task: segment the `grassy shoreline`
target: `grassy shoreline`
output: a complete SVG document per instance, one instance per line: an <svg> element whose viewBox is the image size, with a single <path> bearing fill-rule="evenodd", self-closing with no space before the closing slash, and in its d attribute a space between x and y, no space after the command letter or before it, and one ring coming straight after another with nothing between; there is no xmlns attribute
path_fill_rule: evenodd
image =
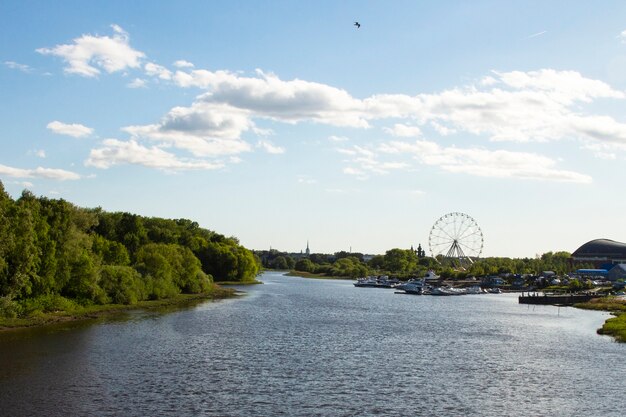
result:
<svg viewBox="0 0 626 417"><path fill-rule="evenodd" d="M289 276L306 278L317 279L340 280L348 280L351 278L347 277L329 276L325 274L318 274L300 271L289 271L284 275Z"/></svg>
<svg viewBox="0 0 626 417"><path fill-rule="evenodd" d="M127 311L136 310L152 310L167 307L173 307L189 305L198 302L222 299L231 298L237 295L237 291L233 289L220 287L219 285L214 285L212 290L208 293L194 294L180 294L175 297L165 299L140 301L135 304L130 305L120 304L115 304L80 306L70 311L37 312L26 317L8 318L0 318L0 332L43 326L59 323L83 320L87 320L110 316Z"/></svg>
<svg viewBox="0 0 626 417"><path fill-rule="evenodd" d="M242 282L236 281L222 281L216 282L217 285L224 286L243 286L254 285L263 284L263 282L258 280L255 280L251 281Z"/></svg>
<svg viewBox="0 0 626 417"><path fill-rule="evenodd" d="M588 302L576 304L575 307L590 310L607 311L616 316L608 319L607 319L601 328L597 330L597 334L612 336L617 342L626 343L626 299L614 297L608 297L595 299Z"/></svg>

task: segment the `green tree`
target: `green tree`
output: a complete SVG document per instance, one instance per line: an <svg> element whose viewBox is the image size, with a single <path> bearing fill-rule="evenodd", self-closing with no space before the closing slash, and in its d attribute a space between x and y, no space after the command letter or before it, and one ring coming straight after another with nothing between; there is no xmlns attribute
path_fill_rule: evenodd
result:
<svg viewBox="0 0 626 417"><path fill-rule="evenodd" d="M272 268L282 270L290 269L289 268L286 258L283 256L277 256L272 262Z"/></svg>
<svg viewBox="0 0 626 417"><path fill-rule="evenodd" d="M385 264L385 257L382 255L375 255L368 263L371 269L372 268L377 270L381 270L384 268Z"/></svg>
<svg viewBox="0 0 626 417"><path fill-rule="evenodd" d="M211 278L202 271L200 262L189 249L176 244L163 244L151 243L141 247L137 253L137 262L136 267L152 286L151 298L165 298L173 296L181 292L186 293L195 293L206 292L210 288Z"/></svg>
<svg viewBox="0 0 626 417"><path fill-rule="evenodd" d="M201 248L196 254L201 261L202 269L207 273L214 277L216 281L233 281L248 282L254 280L260 269L260 261L249 250L244 248L231 238L227 239L217 238L217 241L212 241L207 243L206 247Z"/></svg>
<svg viewBox="0 0 626 417"><path fill-rule="evenodd" d="M126 266L130 264L130 258L127 250L125 246L118 242L108 240L100 235L94 234L93 237L93 251L102 258L102 264L113 265L117 265Z"/></svg>
<svg viewBox="0 0 626 417"><path fill-rule="evenodd" d="M295 270L297 271L313 273L315 272L315 265L310 259L304 258L296 261L295 266Z"/></svg>
<svg viewBox="0 0 626 417"><path fill-rule="evenodd" d="M121 237L121 241L128 250L132 257L140 247L149 242L147 232L143 225L142 218L139 216L128 213L122 213L119 225L118 224L119 229L117 235Z"/></svg>
<svg viewBox="0 0 626 417"><path fill-rule="evenodd" d="M145 283L140 274L133 268L128 266L108 265L103 265L101 272L100 285L105 292L108 298L107 302L112 302L118 304L136 304L137 302L148 298Z"/></svg>
<svg viewBox="0 0 626 417"><path fill-rule="evenodd" d="M37 243L37 234L35 228L36 217L38 213L38 204L31 192L24 191L20 199L13 206L9 218L13 236L9 239L11 243L7 258L8 269L6 273L4 285L5 294L13 298L25 298L32 293L33 282L37 281L37 271L40 260L40 253Z"/></svg>
<svg viewBox="0 0 626 417"><path fill-rule="evenodd" d="M384 257L384 269L393 273L411 273L416 269L419 260L416 254L412 250L408 250L395 248L387 251Z"/></svg>
<svg viewBox="0 0 626 417"><path fill-rule="evenodd" d="M360 277L364 276L368 274L368 269L358 258L354 257L348 257L339 259L334 263L331 270L331 274L335 276L342 276L354 278Z"/></svg>
<svg viewBox="0 0 626 417"><path fill-rule="evenodd" d="M13 201L5 190L2 182L0 180L0 296L8 293L8 282L9 266L8 261L10 252L13 245L13 235L11 231L11 222L10 215L13 210Z"/></svg>

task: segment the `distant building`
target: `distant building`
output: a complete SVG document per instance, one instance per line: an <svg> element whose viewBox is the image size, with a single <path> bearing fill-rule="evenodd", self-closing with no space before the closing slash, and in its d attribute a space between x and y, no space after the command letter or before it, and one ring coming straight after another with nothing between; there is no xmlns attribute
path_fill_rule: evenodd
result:
<svg viewBox="0 0 626 417"><path fill-rule="evenodd" d="M597 239L586 243L578 248L571 256L572 263L590 263L596 268L611 269L606 266L618 264L626 263L626 244L608 239Z"/></svg>
<svg viewBox="0 0 626 417"><path fill-rule="evenodd" d="M579 269L575 271L577 275L584 278L595 278L599 277L606 278L608 275L608 270L606 269Z"/></svg>
<svg viewBox="0 0 626 417"><path fill-rule="evenodd" d="M418 248L416 249L415 250L412 244L410 250L417 255L418 258L424 258L425 256L426 255L424 250L422 249L421 244L418 244Z"/></svg>
<svg viewBox="0 0 626 417"><path fill-rule="evenodd" d="M310 256L309 242L307 239L307 244L305 253L307 258L308 257Z"/></svg>
<svg viewBox="0 0 626 417"><path fill-rule="evenodd" d="M487 287L494 287L501 286L506 284L505 280L499 277L493 276L487 276L482 279L482 286Z"/></svg>
<svg viewBox="0 0 626 417"><path fill-rule="evenodd" d="M626 279L626 264L619 264L614 266L610 271L609 269L607 276L608 280L613 281L621 280L622 279Z"/></svg>

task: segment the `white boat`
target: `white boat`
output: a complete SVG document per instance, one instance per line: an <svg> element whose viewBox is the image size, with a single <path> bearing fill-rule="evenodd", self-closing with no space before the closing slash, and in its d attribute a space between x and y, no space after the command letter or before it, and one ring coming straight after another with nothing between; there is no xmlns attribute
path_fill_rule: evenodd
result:
<svg viewBox="0 0 626 417"><path fill-rule="evenodd" d="M415 294L421 294L426 286L425 282L425 278L418 280L409 280L408 282L400 284L396 286L397 289L405 291L406 293Z"/></svg>
<svg viewBox="0 0 626 417"><path fill-rule="evenodd" d="M424 278L426 280L437 280L440 278L433 270L429 270Z"/></svg>
<svg viewBox="0 0 626 417"><path fill-rule="evenodd" d="M462 295L466 293L465 290L459 288L447 287L435 287L437 288L433 288L430 292L430 295L445 296L451 296Z"/></svg>
<svg viewBox="0 0 626 417"><path fill-rule="evenodd" d="M483 294L483 291L479 285L473 285L475 286L468 287L466 290L466 294Z"/></svg>
<svg viewBox="0 0 626 417"><path fill-rule="evenodd" d="M453 294L446 290L446 288L442 287L438 287L431 289L430 294L430 295L441 296L449 296Z"/></svg>
<svg viewBox="0 0 626 417"><path fill-rule="evenodd" d="M377 287L378 285L378 281L377 277L373 276L369 276L362 278L358 278L356 283L355 281L354 286L356 287Z"/></svg>
<svg viewBox="0 0 626 417"><path fill-rule="evenodd" d="M372 276L363 278L359 278L354 284L355 287L361 287L384 288L394 288L400 282L396 279L389 279L388 276L378 276L380 277Z"/></svg>

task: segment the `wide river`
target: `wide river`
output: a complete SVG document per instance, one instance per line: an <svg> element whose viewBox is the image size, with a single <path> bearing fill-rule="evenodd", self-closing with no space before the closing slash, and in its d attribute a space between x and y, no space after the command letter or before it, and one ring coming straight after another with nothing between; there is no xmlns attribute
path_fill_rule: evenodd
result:
<svg viewBox="0 0 626 417"><path fill-rule="evenodd" d="M625 416L623 396L626 390L626 346L596 333L608 314L568 308L519 305L515 295L473 295L450 297L399 295L388 289L355 288L350 281L301 279L270 272L260 276L265 285L245 287L246 296L167 312L133 312L111 319L0 333L0 416L479 416Z"/></svg>

